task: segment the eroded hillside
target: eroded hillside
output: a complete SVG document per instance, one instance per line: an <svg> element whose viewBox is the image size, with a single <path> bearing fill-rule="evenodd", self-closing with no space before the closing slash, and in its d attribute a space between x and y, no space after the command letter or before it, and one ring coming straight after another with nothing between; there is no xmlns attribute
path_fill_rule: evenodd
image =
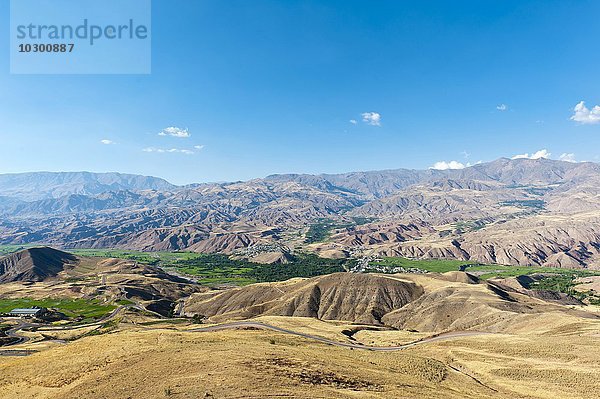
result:
<svg viewBox="0 0 600 399"><path fill-rule="evenodd" d="M236 254L254 248L276 245L282 248L304 248L326 256L379 255L472 260L487 263L575 268L600 268L600 165L593 163L573 163L540 159L500 159L460 170L428 171L397 170L326 175L279 175L243 182L174 187L163 181L125 176L78 175L78 180L60 186L61 176L11 175L0 180L0 244L44 243L69 248L123 248L150 251L186 250L198 252ZM27 179L42 179L44 198L38 199L23 194L22 186ZM268 261L286 258L281 254L263 257ZM310 235L315 226L323 230L316 236Z"/></svg>

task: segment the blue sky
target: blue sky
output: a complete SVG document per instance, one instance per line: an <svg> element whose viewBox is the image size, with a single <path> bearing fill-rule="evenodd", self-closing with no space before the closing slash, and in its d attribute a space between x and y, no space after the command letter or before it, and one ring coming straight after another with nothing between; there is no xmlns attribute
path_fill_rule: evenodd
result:
<svg viewBox="0 0 600 399"><path fill-rule="evenodd" d="M9 31L0 29L0 173L45 170L117 171L161 176L175 183L242 180L277 173L329 173L396 168L460 167L466 164L523 154L594 161L600 156L600 107L600 100L599 1L375 1L153 0L151 75L10 75L9 70ZM0 1L0 20L8 26L9 5ZM573 108L585 100L576 115Z"/></svg>

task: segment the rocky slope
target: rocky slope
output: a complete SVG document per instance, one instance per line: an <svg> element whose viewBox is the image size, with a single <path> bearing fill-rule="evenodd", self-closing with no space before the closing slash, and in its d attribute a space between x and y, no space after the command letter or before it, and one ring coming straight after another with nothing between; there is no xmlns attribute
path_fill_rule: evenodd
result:
<svg viewBox="0 0 600 399"><path fill-rule="evenodd" d="M42 281L48 278L55 277L67 267L75 264L78 260L74 255L47 247L41 248L33 248L14 253L0 259L0 283L15 282L31 282Z"/></svg>

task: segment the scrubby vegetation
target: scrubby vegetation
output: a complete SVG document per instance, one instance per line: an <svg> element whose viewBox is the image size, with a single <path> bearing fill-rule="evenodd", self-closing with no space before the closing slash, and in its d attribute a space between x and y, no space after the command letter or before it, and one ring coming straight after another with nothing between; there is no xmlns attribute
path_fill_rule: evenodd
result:
<svg viewBox="0 0 600 399"><path fill-rule="evenodd" d="M261 264L254 268L250 274L254 278L258 281L282 281L294 277L310 277L338 272L343 272L353 261L341 259L329 259L321 258L315 255L302 254L293 256L291 262L284 264Z"/></svg>
<svg viewBox="0 0 600 399"><path fill-rule="evenodd" d="M531 284L530 288L533 289L544 290L548 290L566 293L567 294L572 295L576 293L574 289L575 285L574 280L577 276L570 274L560 274L546 277L542 279Z"/></svg>
<svg viewBox="0 0 600 399"><path fill-rule="evenodd" d="M474 220L472 221L465 221L459 222L454 225L454 231L458 234L462 234L466 232L476 231L481 229L485 227L486 223L482 220Z"/></svg>
<svg viewBox="0 0 600 399"><path fill-rule="evenodd" d="M258 282L280 281L295 277L309 277L343 271L345 267L353 263L353 260L344 260L326 259L310 254L300 254L292 255L289 263L261 264L241 260L233 259L226 255L218 254L203 254L188 252L157 252L153 253L121 250L78 249L69 251L81 256L110 257L133 260L141 263L159 266L163 268L196 277L201 284L211 286L224 284L245 285Z"/></svg>
<svg viewBox="0 0 600 399"><path fill-rule="evenodd" d="M578 285L575 281L577 278L586 276L591 274L588 272L574 271L570 271L559 274L548 276L531 284L530 289L547 290L565 293L583 301L587 300L590 304L596 305L600 305L600 296L598 293L591 291L579 291L574 288Z"/></svg>
<svg viewBox="0 0 600 399"><path fill-rule="evenodd" d="M410 259L394 257L387 257L369 264L373 266L380 266L392 268L397 267L402 267L406 269L413 268L431 272L443 273L451 271L464 271L476 274L483 279L487 279L497 277L513 277L521 275L528 275L542 273L550 273L558 275L556 282L549 281L545 284L554 288L543 288L539 287L539 289L550 289L562 292L559 288L563 289L567 288L565 281L571 281L578 277L582 277L596 275L600 275L600 272L543 267L526 266L494 265L485 265L472 261L433 259L421 260L423 259Z"/></svg>
<svg viewBox="0 0 600 399"><path fill-rule="evenodd" d="M510 200L508 201L504 201L499 204L501 206L513 206L521 208L528 209L542 210L545 206L545 202L542 200Z"/></svg>
<svg viewBox="0 0 600 399"><path fill-rule="evenodd" d="M440 259L429 260L411 259L395 257L386 257L378 261L370 262L370 265L378 268L376 269L384 268L388 268L392 269L397 267L401 267L407 269L418 269L431 272L444 273L450 271L458 271L476 265L476 262L463 261L459 260L438 260Z"/></svg>
<svg viewBox="0 0 600 399"><path fill-rule="evenodd" d="M74 249L68 251L76 255L92 257L115 258L134 260L145 264L156 265L160 263L165 264L173 263L178 261L198 258L204 256L201 254L190 252L147 252L123 250L103 249Z"/></svg>
<svg viewBox="0 0 600 399"><path fill-rule="evenodd" d="M253 265L252 263L231 259L228 256L216 254L202 254L202 255L181 260L167 264L168 267L173 268L177 271L183 273L197 277L202 284L209 285L223 284L227 283L239 285L246 285L257 281L248 275L252 271Z"/></svg>
<svg viewBox="0 0 600 399"><path fill-rule="evenodd" d="M282 281L295 277L308 277L344 271L346 265L352 261L346 260L326 259L310 254L293 255L289 263L261 264L231 259L224 255L204 255L196 258L179 261L172 265L178 271L201 278L200 282L204 284L230 283L243 285L258 282Z"/></svg>
<svg viewBox="0 0 600 399"><path fill-rule="evenodd" d="M311 244L313 243L322 242L328 239L333 230L347 228L372 222L375 219L362 217L353 217L351 222L340 222L330 219L321 219L316 223L312 224L305 236L305 243Z"/></svg>

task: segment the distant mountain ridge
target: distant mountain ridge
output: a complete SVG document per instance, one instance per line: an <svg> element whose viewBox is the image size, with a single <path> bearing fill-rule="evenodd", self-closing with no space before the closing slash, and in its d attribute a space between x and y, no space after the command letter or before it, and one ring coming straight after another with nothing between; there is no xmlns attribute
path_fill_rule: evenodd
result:
<svg viewBox="0 0 600 399"><path fill-rule="evenodd" d="M68 248L120 248L150 251L182 250L260 256L255 248L302 248L328 257L376 255L474 260L479 262L568 267L600 267L600 165L595 163L574 163L544 159L501 159L458 170L394 170L315 175L299 174L275 175L243 182L195 184L179 187L160 179L129 175L76 173L71 178L69 174L25 174L7 184L6 175L0 176L0 244L45 244ZM312 228L323 229L320 240L305 240ZM271 251L268 259L285 259Z"/></svg>
<svg viewBox="0 0 600 399"><path fill-rule="evenodd" d="M339 174L322 174L318 175L302 174L273 175L266 177L265 181L281 182L286 181L293 181L308 185L319 187L332 187L362 194L371 195L376 198L384 197L412 185L427 183L449 179L460 181L491 181L506 184L542 184L547 185L594 175L600 175L600 164L589 162L574 163L544 159L515 159L501 158L491 162L477 164L463 169L436 170L432 169L425 170L397 169L378 171L354 172Z"/></svg>
<svg viewBox="0 0 600 399"><path fill-rule="evenodd" d="M114 172L106 173L78 172L29 172L31 173L0 174L0 196L9 197L25 201L30 201L60 197L71 194L96 195L112 191L127 190L134 191L151 190L168 191L178 187L163 179L155 177L129 174L123 174Z"/></svg>

